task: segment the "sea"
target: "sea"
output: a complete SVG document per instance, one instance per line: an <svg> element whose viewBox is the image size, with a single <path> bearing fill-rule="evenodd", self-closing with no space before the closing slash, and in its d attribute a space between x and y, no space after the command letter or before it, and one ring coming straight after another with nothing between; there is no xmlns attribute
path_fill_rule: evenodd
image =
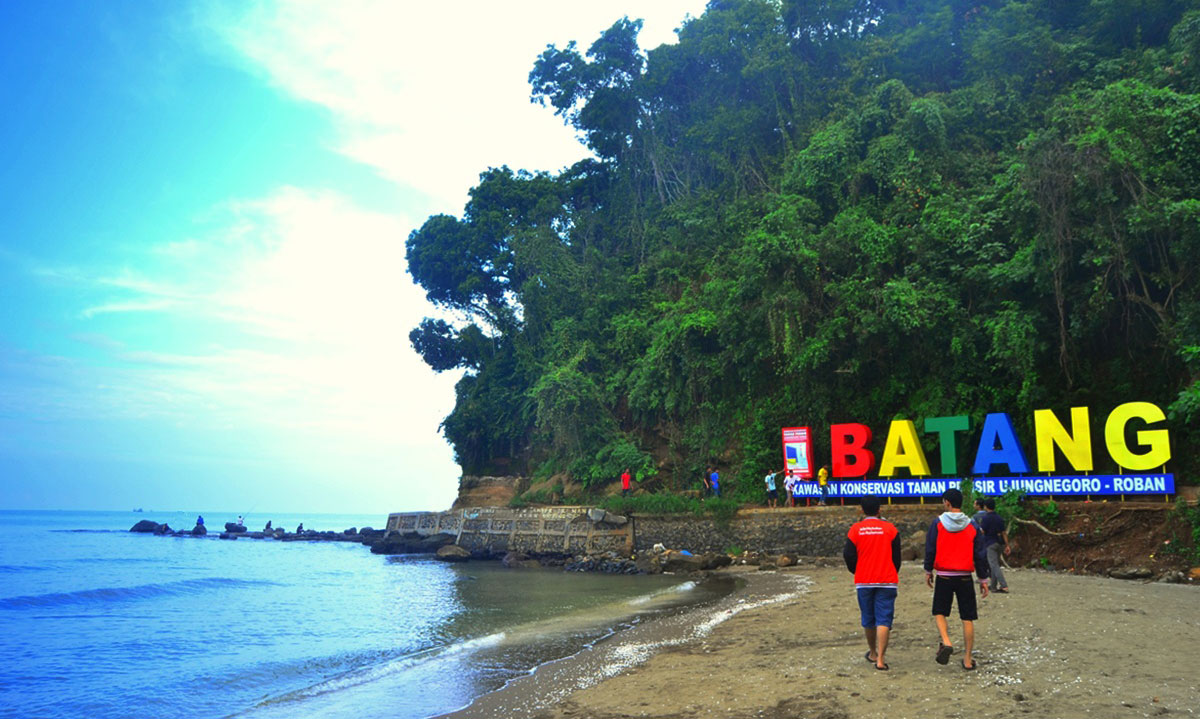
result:
<svg viewBox="0 0 1200 719"><path fill-rule="evenodd" d="M157 716L186 717L429 717L456 710L546 662L574 654L647 619L718 599L724 589L669 576L585 574L552 569L507 570L497 562L441 563L426 555L374 555L362 544L238 539L162 537L128 532L139 519L167 523L174 529L191 529L197 512L144 512L0 511L0 717L36 718ZM252 531L272 521L274 527L334 530L386 525L384 515L270 514L255 512L244 519ZM210 531L236 519L237 512L201 512Z"/></svg>

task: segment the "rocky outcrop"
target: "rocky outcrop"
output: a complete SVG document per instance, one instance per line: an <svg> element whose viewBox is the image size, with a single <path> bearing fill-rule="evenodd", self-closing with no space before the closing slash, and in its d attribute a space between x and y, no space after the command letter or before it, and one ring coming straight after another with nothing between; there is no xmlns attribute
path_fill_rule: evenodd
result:
<svg viewBox="0 0 1200 719"><path fill-rule="evenodd" d="M455 539L449 535L439 534L426 537L415 533L399 534L395 533L381 538L370 544L370 551L375 554L432 554L437 552L440 548L452 543Z"/></svg>
<svg viewBox="0 0 1200 719"><path fill-rule="evenodd" d="M452 505L452 509L459 509L469 507L507 507L516 496L528 489L528 479L520 476L463 476L460 481L458 496Z"/></svg>
<svg viewBox="0 0 1200 719"><path fill-rule="evenodd" d="M233 522L228 522L224 524L226 532L236 534L247 533L247 528L243 525Z"/></svg>
<svg viewBox="0 0 1200 719"><path fill-rule="evenodd" d="M440 561L449 562L463 562L468 561L471 557L471 553L465 549L456 545L450 544L439 548L434 557Z"/></svg>
<svg viewBox="0 0 1200 719"><path fill-rule="evenodd" d="M164 526L150 520L141 520L128 530L135 533L159 533L158 530L160 526Z"/></svg>

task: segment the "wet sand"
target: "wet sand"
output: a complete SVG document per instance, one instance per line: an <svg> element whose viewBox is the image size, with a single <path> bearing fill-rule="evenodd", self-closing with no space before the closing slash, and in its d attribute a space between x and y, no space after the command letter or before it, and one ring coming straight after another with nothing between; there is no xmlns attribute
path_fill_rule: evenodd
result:
<svg viewBox="0 0 1200 719"><path fill-rule="evenodd" d="M765 573L751 568L724 569L746 579L746 586L711 606L639 625L573 657L547 665L451 716L459 718L512 717L607 719L621 717L809 717L821 719L931 717L1082 717L1193 716L1198 712L1196 666L1200 645L1200 591L1193 587L1014 569L1007 572L1012 593L982 599L976 629L976 672L961 668L961 626L954 614L949 622L957 651L947 666L934 663L938 638L930 613L931 593L918 564L904 564L896 618L887 655L890 671L878 671L863 656L866 650L850 575L843 566L803 566Z"/></svg>

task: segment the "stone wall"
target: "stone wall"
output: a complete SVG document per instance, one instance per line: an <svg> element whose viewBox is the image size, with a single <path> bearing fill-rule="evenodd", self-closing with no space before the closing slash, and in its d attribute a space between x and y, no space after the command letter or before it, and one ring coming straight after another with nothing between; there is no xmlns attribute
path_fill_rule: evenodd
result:
<svg viewBox="0 0 1200 719"><path fill-rule="evenodd" d="M648 551L657 543L669 549L687 550L693 553L724 552L732 548L769 554L792 553L807 556L841 556L848 527L863 516L857 507L830 507L810 510L781 509L772 511L741 512L725 525L709 518L681 515L653 516L635 515L635 551ZM896 524L902 538L925 530L936 512L926 511L884 517Z"/></svg>
<svg viewBox="0 0 1200 719"><path fill-rule="evenodd" d="M387 532L426 537L439 533L454 537L453 542L477 555L496 555L511 551L540 555L548 554L581 555L612 551L627 556L632 552L645 552L660 544L669 549L687 550L695 554L711 552L724 553L733 548L768 554L792 553L807 556L840 556L848 527L863 516L857 507L836 506L821 508L789 508L741 511L728 523L691 515L635 515L623 527L589 520L586 507L549 507L518 509L503 507L474 507L443 512L402 513L389 515ZM897 526L903 539L925 530L940 508L909 506L886 507L883 516Z"/></svg>
<svg viewBox="0 0 1200 719"><path fill-rule="evenodd" d="M633 523L618 526L590 520L585 507L551 507L520 509L497 507L472 507L438 513L399 513L390 515L387 527L389 533L428 535L439 533L454 536L454 543L478 555L502 555L510 551L541 555L553 554L566 555L597 554L611 551L628 556L633 550Z"/></svg>

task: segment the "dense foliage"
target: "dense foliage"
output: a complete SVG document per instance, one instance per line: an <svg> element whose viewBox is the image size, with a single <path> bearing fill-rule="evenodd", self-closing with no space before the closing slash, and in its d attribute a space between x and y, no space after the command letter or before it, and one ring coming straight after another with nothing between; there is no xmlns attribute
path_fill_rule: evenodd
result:
<svg viewBox="0 0 1200 719"><path fill-rule="evenodd" d="M715 0L679 31L679 42L643 53L636 44L640 21L620 19L587 48L548 46L531 71L532 97L574 127L595 156L555 174L493 168L482 174L461 217L434 216L408 238L409 271L451 321L427 319L410 337L433 369L465 369L445 431L465 472L565 473L583 484L614 481L624 467L665 488L696 487L702 467L714 462L724 473L726 492L760 495L761 475L779 463L779 427L804 424L821 434L831 422L860 421L875 428L879 450L890 419L969 414L977 428L986 412L1010 411L1031 451L1032 410L1091 406L1097 468L1104 468L1103 419L1115 404L1142 399L1170 409L1175 471L1184 476L1195 464L1200 403L1200 91L1200 5L1176 0L831 0Z"/></svg>

